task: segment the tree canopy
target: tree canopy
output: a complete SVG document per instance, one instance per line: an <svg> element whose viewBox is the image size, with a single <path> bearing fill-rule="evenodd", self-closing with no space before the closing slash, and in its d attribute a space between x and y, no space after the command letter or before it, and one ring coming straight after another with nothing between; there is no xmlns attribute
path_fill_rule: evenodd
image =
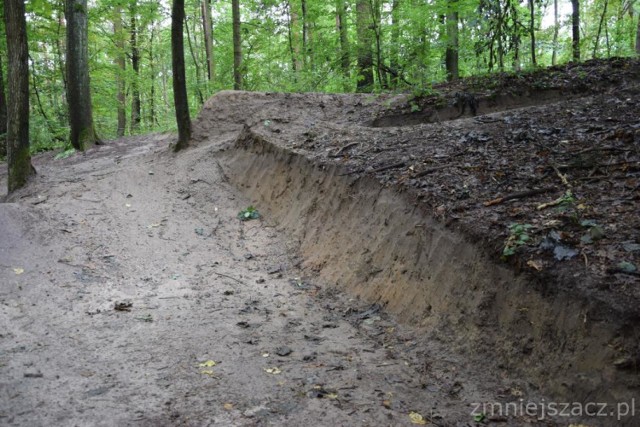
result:
<svg viewBox="0 0 640 427"><path fill-rule="evenodd" d="M237 88L255 91L329 92L378 91L423 91L444 80L491 72L519 71L571 61L578 52L581 59L636 55L640 48L639 24L640 0L329 0L238 0L239 25L234 44L232 0L185 0L184 42L187 95L193 117L206 99L218 90ZM133 0L95 0L88 2L88 57L95 132L105 139L133 133L175 129L171 50L171 6L169 1ZM69 135L65 65L67 58L64 0L32 0L26 3L29 51L32 151L68 145ZM6 39L0 38L1 64L7 64Z"/></svg>

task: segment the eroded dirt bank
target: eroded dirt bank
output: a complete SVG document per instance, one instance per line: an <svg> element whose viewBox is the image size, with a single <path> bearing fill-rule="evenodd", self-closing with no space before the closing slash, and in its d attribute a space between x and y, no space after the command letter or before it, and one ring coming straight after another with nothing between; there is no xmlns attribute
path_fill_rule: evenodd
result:
<svg viewBox="0 0 640 427"><path fill-rule="evenodd" d="M333 286L383 307L468 358L529 382L529 390L571 401L632 401L640 387L638 334L639 306L638 275L627 265L638 263L637 207L640 133L638 129L638 61L612 61L557 71L499 97L496 90L480 100L478 116L453 117L454 107L437 97L425 100L419 113L406 97L223 93L208 102L196 128L202 141L219 126L242 133L224 160L228 174L258 205L268 207L283 231L293 234L301 246L305 270L316 273ZM505 263L499 259L512 222L530 225L530 241ZM553 200L552 209L536 208Z"/></svg>
<svg viewBox="0 0 640 427"><path fill-rule="evenodd" d="M328 284L383 307L404 322L418 326L425 337L436 339L455 352L510 376L527 380L531 391L566 400L614 402L635 397L638 377L614 365L624 355L619 348L634 344L638 338L631 315L602 306L603 302L539 282L527 275L515 275L512 270L491 260L480 246L463 235L450 230L429 216L410 193L400 193L394 188L384 188L372 178L352 178L345 175L345 169L333 166L318 166L304 157L278 147L246 128L238 139L236 148L229 156L227 173L258 205L267 207L282 229L296 237L301 247L304 268L317 273Z"/></svg>

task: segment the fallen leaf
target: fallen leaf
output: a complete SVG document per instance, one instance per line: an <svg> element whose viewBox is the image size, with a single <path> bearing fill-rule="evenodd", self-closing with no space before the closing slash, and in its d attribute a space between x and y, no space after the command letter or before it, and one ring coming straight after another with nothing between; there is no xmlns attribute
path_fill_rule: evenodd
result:
<svg viewBox="0 0 640 427"><path fill-rule="evenodd" d="M223 408L226 410L230 410L234 409L234 408L233 404L229 403L224 403Z"/></svg>
<svg viewBox="0 0 640 427"><path fill-rule="evenodd" d="M271 368L266 368L263 370L267 373L275 375L279 374L282 372L281 369L277 368L278 367L275 367Z"/></svg>
<svg viewBox="0 0 640 427"><path fill-rule="evenodd" d="M24 273L24 269L22 268L14 268L13 270L16 275L20 275Z"/></svg>
<svg viewBox="0 0 640 427"><path fill-rule="evenodd" d="M214 371L212 370L203 370L202 369L201 374L212 376L214 375Z"/></svg>
<svg viewBox="0 0 640 427"><path fill-rule="evenodd" d="M217 365L218 364L214 361L212 360L208 360L199 364L199 367L213 367Z"/></svg>
<svg viewBox="0 0 640 427"><path fill-rule="evenodd" d="M424 418L421 414L413 411L409 413L409 417L412 424L424 425L428 424Z"/></svg>
<svg viewBox="0 0 640 427"><path fill-rule="evenodd" d="M543 269L542 261L538 260L530 260L527 262L527 266L528 266L535 269L535 270L540 271Z"/></svg>

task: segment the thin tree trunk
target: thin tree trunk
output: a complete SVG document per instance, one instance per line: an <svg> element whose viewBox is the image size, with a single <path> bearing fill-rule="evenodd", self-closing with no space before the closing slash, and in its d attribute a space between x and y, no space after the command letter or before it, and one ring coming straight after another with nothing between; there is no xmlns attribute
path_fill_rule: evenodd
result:
<svg viewBox="0 0 640 427"><path fill-rule="evenodd" d="M172 68L175 111L178 130L178 141L175 147L175 152L187 147L191 136L191 125L186 85L183 32L183 27L185 18L184 5L184 0L173 0L171 23Z"/></svg>
<svg viewBox="0 0 640 427"><path fill-rule="evenodd" d="M637 26L636 35L635 50L637 55L640 55L640 15L638 18L638 22Z"/></svg>
<svg viewBox="0 0 640 427"><path fill-rule="evenodd" d="M534 0L529 0L530 18L530 26L529 30L530 34L531 52L531 56L532 64L534 67L537 65L536 56L536 49L535 26L535 4Z"/></svg>
<svg viewBox="0 0 640 427"><path fill-rule="evenodd" d="M348 80L350 76L350 55L349 48L348 31L346 23L346 16L344 0L336 0L336 23L339 36L340 44L341 66L344 77ZM348 86L348 82L345 82L345 91Z"/></svg>
<svg viewBox="0 0 640 427"><path fill-rule="evenodd" d="M292 2L288 2L290 11L290 24L291 40L291 44L293 51L293 59L294 69L297 74L303 70L303 56L302 52L303 48L301 48L300 34L299 30L300 26L300 21L299 14L297 8L297 4L293 5Z"/></svg>
<svg viewBox="0 0 640 427"><path fill-rule="evenodd" d="M8 86L7 131L8 191L12 192L26 184L29 177L35 172L31 164L29 148L29 90L28 49L25 10L25 4L23 0L4 0L4 14L8 56Z"/></svg>
<svg viewBox="0 0 640 427"><path fill-rule="evenodd" d="M382 44L381 21L381 5L379 0L370 0L369 5L371 14L372 22L371 28L375 37L376 73L380 86L385 89L389 87L386 80L384 72L384 67L382 55Z"/></svg>
<svg viewBox="0 0 640 427"><path fill-rule="evenodd" d="M242 69L242 53L240 27L240 15L239 0L232 0L232 19L233 41L234 63L233 69L234 77L234 90L241 90L243 86Z"/></svg>
<svg viewBox="0 0 640 427"><path fill-rule="evenodd" d="M211 8L209 0L202 0L201 6L202 10L202 14L203 30L205 42L205 49L207 61L207 73L209 81L213 81L215 77L215 65L213 53L213 42L212 31L211 12Z"/></svg>
<svg viewBox="0 0 640 427"><path fill-rule="evenodd" d="M113 25L116 49L117 49L115 63L118 69L116 75L116 81L117 93L116 97L117 109L117 137L123 137L126 129L125 86L125 73L126 69L125 52L125 44L122 20L122 8L116 5L114 13Z"/></svg>
<svg viewBox="0 0 640 427"><path fill-rule="evenodd" d="M4 81L4 76L2 60L3 55L0 54L0 157L6 157L7 153L6 141L7 123L7 108L5 96Z"/></svg>
<svg viewBox="0 0 640 427"><path fill-rule="evenodd" d="M196 74L196 93L201 106L204 102L204 97L202 93L200 88L201 76L200 66L194 49L192 43L191 36L189 28L188 23L185 23L184 26L186 29L187 40L189 48L190 54L194 63L195 70Z"/></svg>
<svg viewBox="0 0 640 427"><path fill-rule="evenodd" d="M394 88L398 86L400 80L399 77L399 52L398 45L400 37L399 8L399 0L393 0L391 8L391 26L390 55L389 53L390 67L394 73L391 79L391 87Z"/></svg>
<svg viewBox="0 0 640 427"><path fill-rule="evenodd" d="M57 10L57 28L56 47L60 70L61 75L65 93L66 93L67 89L67 84L66 67L65 62L63 58L62 45L61 40L65 40L61 31L64 21L64 0L60 0L60 9Z"/></svg>
<svg viewBox="0 0 640 427"><path fill-rule="evenodd" d="M571 0L572 6L572 52L573 60L580 61L580 19L579 0Z"/></svg>
<svg viewBox="0 0 640 427"><path fill-rule="evenodd" d="M83 151L93 145L100 142L95 132L92 114L90 79L88 68L88 31L87 0L67 0L65 12L67 24L67 44L66 48L67 54L67 98L69 107L70 139L74 148Z"/></svg>
<svg viewBox="0 0 640 427"><path fill-rule="evenodd" d="M309 38L308 30L308 26L307 5L306 0L301 0L302 22L302 61L305 66L307 65L307 56L309 51L309 47L308 42L309 44L308 36Z"/></svg>
<svg viewBox="0 0 640 427"><path fill-rule="evenodd" d="M459 79L459 40L458 27L459 21L457 0L448 0L448 9L446 17L446 25L447 39L445 59L447 78L448 81L454 81Z"/></svg>
<svg viewBox="0 0 640 427"><path fill-rule="evenodd" d="M374 83L372 47L372 36L370 28L371 24L371 9L368 0L357 0L356 5L356 28L358 44L357 49L358 76L357 87L357 92L368 92L372 91Z"/></svg>
<svg viewBox="0 0 640 427"><path fill-rule="evenodd" d="M552 59L552 65L556 65L557 61L558 41L559 31L558 8L558 0L554 0L554 29L553 36Z"/></svg>
<svg viewBox="0 0 640 427"><path fill-rule="evenodd" d="M595 58L597 57L597 53L599 45L599 41L601 34L604 21L607 12L608 4L608 0L604 0L604 5L600 18L597 32L594 44L593 52L592 57Z"/></svg>
<svg viewBox="0 0 640 427"><path fill-rule="evenodd" d="M152 21L150 25L149 55L150 86L149 111L148 119L150 127L153 128L156 123L157 123L155 107L155 85L156 79L155 64L154 51L153 47L155 32L155 23Z"/></svg>
<svg viewBox="0 0 640 427"><path fill-rule="evenodd" d="M137 13L137 1L134 1L131 6L130 29L130 37L131 61L134 74L132 84L132 98L130 131L132 134L140 130L141 114L141 106L139 86L140 54L138 44Z"/></svg>

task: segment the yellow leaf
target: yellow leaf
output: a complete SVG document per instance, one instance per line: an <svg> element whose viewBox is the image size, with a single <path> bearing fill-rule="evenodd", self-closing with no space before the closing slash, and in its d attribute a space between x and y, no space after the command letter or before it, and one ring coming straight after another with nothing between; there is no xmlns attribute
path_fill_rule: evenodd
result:
<svg viewBox="0 0 640 427"><path fill-rule="evenodd" d="M212 360L208 360L205 362L203 362L199 364L199 367L213 367L217 365L218 364L214 361Z"/></svg>
<svg viewBox="0 0 640 427"><path fill-rule="evenodd" d="M424 418L421 414L412 411L409 415L410 420L412 424L424 425L428 424Z"/></svg>
<svg viewBox="0 0 640 427"><path fill-rule="evenodd" d="M202 369L201 374L212 376L214 375L214 371L212 370L203 370Z"/></svg>
<svg viewBox="0 0 640 427"><path fill-rule="evenodd" d="M282 372L279 368L275 367L271 368L266 368L264 369L267 373L276 375L281 373Z"/></svg>
<svg viewBox="0 0 640 427"><path fill-rule="evenodd" d="M234 407L232 403L224 403L224 405L223 406L225 410L232 410Z"/></svg>
<svg viewBox="0 0 640 427"><path fill-rule="evenodd" d="M325 395L325 398L334 400L338 398L338 395L335 393L329 393Z"/></svg>
<svg viewBox="0 0 640 427"><path fill-rule="evenodd" d="M24 273L24 269L22 268L14 268L13 270L16 275L19 275Z"/></svg>

